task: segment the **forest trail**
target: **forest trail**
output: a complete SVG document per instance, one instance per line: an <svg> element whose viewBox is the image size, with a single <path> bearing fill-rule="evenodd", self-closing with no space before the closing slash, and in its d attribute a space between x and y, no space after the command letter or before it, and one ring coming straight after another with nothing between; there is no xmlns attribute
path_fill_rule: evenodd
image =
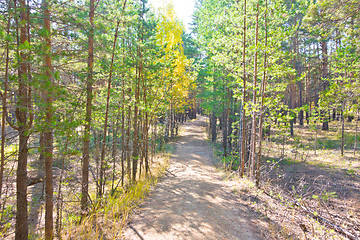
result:
<svg viewBox="0 0 360 240"><path fill-rule="evenodd" d="M230 184L221 177L222 173L216 170L213 162L212 151L206 141L205 118L201 116L197 119L183 124L180 138L175 145L176 149L165 177L159 182L149 198L133 213L131 220L124 232L123 237L129 240L138 239L151 240L196 239L216 240L225 239L242 239L246 240L257 239L262 239L259 228L255 226L256 217L248 208L238 203L237 198L232 192Z"/></svg>

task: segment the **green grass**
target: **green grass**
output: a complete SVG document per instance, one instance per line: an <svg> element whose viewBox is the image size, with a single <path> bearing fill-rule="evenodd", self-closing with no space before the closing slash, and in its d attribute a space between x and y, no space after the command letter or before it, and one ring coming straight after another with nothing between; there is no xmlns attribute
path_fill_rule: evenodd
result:
<svg viewBox="0 0 360 240"><path fill-rule="evenodd" d="M15 214L15 206L11 205L9 205L3 210L5 211L0 212L0 219L1 219L3 223L0 229L0 238L5 237L3 236L7 235L7 231L11 229L11 222L7 220L9 220L12 219Z"/></svg>

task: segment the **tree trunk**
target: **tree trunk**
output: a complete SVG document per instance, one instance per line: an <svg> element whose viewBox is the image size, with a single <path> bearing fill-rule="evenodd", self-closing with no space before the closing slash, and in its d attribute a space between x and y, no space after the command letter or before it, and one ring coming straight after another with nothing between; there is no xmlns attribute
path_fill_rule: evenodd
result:
<svg viewBox="0 0 360 240"><path fill-rule="evenodd" d="M57 212L56 216L56 220L55 225L57 238L61 240L62 217L62 208L63 204L62 197L62 186L64 173L65 167L65 160L66 154L68 149L69 139L70 132L68 132L66 136L66 140L65 142L64 149L62 157L61 166L61 172L59 178L58 188L57 195L57 199L56 212Z"/></svg>
<svg viewBox="0 0 360 240"><path fill-rule="evenodd" d="M246 6L247 0L244 0L244 20L243 47L243 101L242 105L244 105L246 101L246 17ZM245 147L246 131L246 119L245 121L246 116L245 107L243 107L242 122L242 146L241 151L242 149L241 158L240 176L243 177L245 168L245 155L246 151Z"/></svg>
<svg viewBox="0 0 360 240"><path fill-rule="evenodd" d="M234 110L234 106L236 103L236 99L234 99L233 95L233 91L231 91L230 94L230 105L228 111L228 116L229 120L228 125L228 152L230 152L230 154L233 150L233 139L232 135L233 131L233 116L235 115Z"/></svg>
<svg viewBox="0 0 360 240"><path fill-rule="evenodd" d="M356 117L355 133L354 146L354 155L356 154L357 144L358 127L359 112L357 112Z"/></svg>
<svg viewBox="0 0 360 240"><path fill-rule="evenodd" d="M344 134L345 120L344 111L345 107L343 104L342 108L341 119L341 156L345 155L344 154Z"/></svg>
<svg viewBox="0 0 360 240"><path fill-rule="evenodd" d="M29 130L32 124L32 114L30 113L31 103L31 93L29 84L30 78L29 80L30 72L28 50L25 49L19 50L19 46L25 44L25 41L29 43L28 28L27 24L29 20L28 7L25 0L20 0L20 42L18 42L18 47L17 51L20 53L19 66L19 78L18 97L16 109L16 116L18 124L19 142L18 159L17 178L16 182L17 210L16 215L15 238L17 240L21 240L28 239L28 213L27 190L27 171L28 149Z"/></svg>
<svg viewBox="0 0 360 240"><path fill-rule="evenodd" d="M144 124L143 135L144 141L143 139L144 149L144 154L143 154L145 165L145 173L148 174L150 170L149 163L148 155L149 151L148 152L149 146L149 125L150 127L148 112L146 109L145 113L145 119ZM144 77L143 79L142 77L143 83L143 97L144 103L147 110L148 109L147 94L148 89L147 88Z"/></svg>
<svg viewBox="0 0 360 240"><path fill-rule="evenodd" d="M217 119L214 110L211 116L211 136L212 142L216 142L217 135L216 128Z"/></svg>
<svg viewBox="0 0 360 240"><path fill-rule="evenodd" d="M125 125L124 121L125 121L124 107L124 103L122 103L121 123L121 185L124 186L125 167L125 138L124 133L125 135L125 130L124 125Z"/></svg>
<svg viewBox="0 0 360 240"><path fill-rule="evenodd" d="M108 82L107 91L106 106L105 119L103 133L103 137L101 153L100 174L99 185L100 187L98 195L101 198L105 190L105 180L106 182L105 175L105 152L106 142L108 123L109 107L110 95L112 79L113 67L114 64L115 50L118 35L119 23L120 25L120 20L118 20L115 34L114 38L112 54L110 69L109 77Z"/></svg>
<svg viewBox="0 0 360 240"><path fill-rule="evenodd" d="M122 82L122 95L121 114L121 185L124 186L125 167L125 153L126 155L125 148L125 78L123 75Z"/></svg>
<svg viewBox="0 0 360 240"><path fill-rule="evenodd" d="M86 103L86 113L85 120L84 139L83 145L82 164L82 183L81 206L82 214L85 214L87 210L88 204L89 171L90 147L90 137L91 119L93 92L92 94L93 88L93 73L94 51L93 47L94 43L94 14L95 8L94 4L95 0L90 0L89 18L90 26L88 40L88 52L87 75L87 83L86 92L87 96Z"/></svg>
<svg viewBox="0 0 360 240"><path fill-rule="evenodd" d="M322 40L321 43L322 52L323 62L322 61L323 67L323 77L322 75L323 81L322 79L323 89L321 90L325 91L329 86L329 81L327 80L328 74L328 53L327 42L324 40ZM328 131L329 129L329 121L327 115L328 117L328 110L322 110L321 114L322 120L322 130Z"/></svg>
<svg viewBox="0 0 360 240"><path fill-rule="evenodd" d="M302 107L303 105L303 86L301 78L301 63L299 57L299 42L298 31L296 31L294 45L295 59L295 63L296 75L298 79L298 83L299 99L297 108L298 107ZM302 126L304 125L303 120L304 117L303 110L300 110L298 114L299 121L299 125ZM298 21L297 18L296 21Z"/></svg>
<svg viewBox="0 0 360 240"><path fill-rule="evenodd" d="M169 140L169 127L170 123L169 118L169 111L166 111L165 122L165 129L164 138L165 142L168 142Z"/></svg>
<svg viewBox="0 0 360 240"><path fill-rule="evenodd" d="M260 166L261 162L262 146L263 125L264 105L264 100L266 87L267 79L267 50L267 0L265 2L265 43L264 64L264 69L260 90L261 100L260 104L259 125L259 131L258 148L258 152L256 162L256 171L255 175L256 181L256 186L259 187L260 185Z"/></svg>
<svg viewBox="0 0 360 240"><path fill-rule="evenodd" d="M255 176L255 163L256 155L255 151L256 147L256 114L257 94L257 90L256 88L257 84L258 64L257 60L258 56L258 35L259 23L258 19L259 15L259 3L257 3L256 21L255 38L255 47L254 68L253 89L253 106L254 106L252 114L252 127L251 134L252 134L250 147L251 145L250 156L250 176L253 177Z"/></svg>
<svg viewBox="0 0 360 240"><path fill-rule="evenodd" d="M7 40L6 43L6 58L5 67L4 88L4 92L2 98L2 114L1 135L1 155L0 176L0 197L2 196L2 192L3 178L5 163L5 149L6 131L5 126L6 122L7 110L7 86L8 82L9 64L9 40ZM10 29L10 14L9 14L7 26L7 36L9 35ZM8 11L9 13L10 7L10 3L9 1Z"/></svg>
<svg viewBox="0 0 360 240"><path fill-rule="evenodd" d="M227 154L227 138L228 132L227 134L228 126L227 128L228 120L228 103L229 99L226 99L226 102L223 111L223 117L222 136L223 154L226 158Z"/></svg>
<svg viewBox="0 0 360 240"><path fill-rule="evenodd" d="M149 121L148 114L146 111L145 118L145 169L147 175L150 171L149 156Z"/></svg>
<svg viewBox="0 0 360 240"><path fill-rule="evenodd" d="M131 164L130 151L129 147L130 137L131 119L131 107L129 104L128 108L128 112L127 121L128 119L127 126L128 126L126 132L125 152L126 158L127 168L127 172L128 180L131 181Z"/></svg>
<svg viewBox="0 0 360 240"><path fill-rule="evenodd" d="M53 128L52 124L53 120L53 101L52 99L53 91L51 90L52 86L52 72L51 45L51 32L50 13L47 0L43 0L44 18L44 29L46 32L45 42L46 46L45 53L45 68L46 82L43 86L50 86L45 88L43 93L43 97L45 105L45 130L43 134L44 138L44 149L45 171L46 175L45 179L46 185L45 189L46 195L45 220L45 239L49 240L53 239L53 174L52 170L53 156Z"/></svg>
<svg viewBox="0 0 360 240"><path fill-rule="evenodd" d="M133 120L134 124L133 123L134 129L133 141L132 162L132 181L135 182L136 180L137 167L138 163L139 153L138 149L139 143L139 134L138 107L140 103L139 95L140 91L140 90L141 68L139 63L139 65L137 68L137 80L135 92L135 99L134 116ZM140 49L138 49L139 53L140 56Z"/></svg>
<svg viewBox="0 0 360 240"><path fill-rule="evenodd" d="M113 122L113 126L112 143L112 158L113 162L112 175L112 184L111 188L112 192L114 191L115 187L116 169L116 159L118 144L117 137L119 125L120 112L118 109L118 112L116 122Z"/></svg>

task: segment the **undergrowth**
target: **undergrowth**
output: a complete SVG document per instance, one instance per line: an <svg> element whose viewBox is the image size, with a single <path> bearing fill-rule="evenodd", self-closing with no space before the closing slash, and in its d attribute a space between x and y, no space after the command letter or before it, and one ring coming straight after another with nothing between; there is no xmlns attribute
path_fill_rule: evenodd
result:
<svg viewBox="0 0 360 240"><path fill-rule="evenodd" d="M152 175L144 176L134 184L128 186L112 192L108 194L101 200L93 204L92 210L90 212L87 216L80 220L80 217L75 217L75 215L68 215L62 234L61 239L120 239L122 231L130 217L131 213L148 195L152 189L163 175L168 165L170 153L165 153L159 162L153 164L156 165L152 170Z"/></svg>
<svg viewBox="0 0 360 240"><path fill-rule="evenodd" d="M262 177L260 189L256 187L254 181L245 177L240 179L238 172L238 160L230 154L224 156L220 140L215 143L209 142L213 149L213 153L219 166L226 171L224 179L235 182L233 193L239 196L239 201L251 208L258 213L258 224L267 239L347 239L347 236L359 236L359 216L356 212L358 208L356 201L357 197L356 188L358 182L356 178L359 173L359 166L358 159L353 150L355 136L353 132L345 132L345 147L344 156L340 156L341 134L334 135L330 138L329 133L319 130L316 145L314 135L305 128L300 128L295 131L296 135L283 143L283 138L272 137L263 143L263 153L261 167ZM337 131L331 124L331 131Z"/></svg>

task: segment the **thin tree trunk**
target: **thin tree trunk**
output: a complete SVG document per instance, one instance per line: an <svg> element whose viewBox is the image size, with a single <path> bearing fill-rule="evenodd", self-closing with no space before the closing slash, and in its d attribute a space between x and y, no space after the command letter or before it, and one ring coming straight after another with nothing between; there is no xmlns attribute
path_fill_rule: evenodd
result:
<svg viewBox="0 0 360 240"><path fill-rule="evenodd" d="M356 154L357 144L358 127L359 112L358 110L356 117L355 133L354 148L354 155Z"/></svg>
<svg viewBox="0 0 360 240"><path fill-rule="evenodd" d="M5 126L6 122L7 110L7 86L8 82L9 64L9 40L7 40L6 43L6 56L5 71L4 88L4 92L2 96L2 115L1 136L1 156L0 177L0 198L2 195L2 191L3 179L5 163L5 149L6 131ZM9 14L7 26L7 36L9 35L10 29L10 13ZM11 9L10 5L11 3L9 1L8 12L10 12L10 7Z"/></svg>
<svg viewBox="0 0 360 240"><path fill-rule="evenodd" d="M134 125L133 123L134 129L133 142L132 161L132 181L135 182L136 180L137 169L139 154L138 148L139 144L139 132L138 111L138 107L140 103L139 95L139 91L140 85L139 87L140 75L140 67L138 68L137 77L137 84L135 92L135 98L134 115L134 119L133 117Z"/></svg>
<svg viewBox="0 0 360 240"><path fill-rule="evenodd" d="M298 106L298 107L302 107L303 105L303 86L301 76L301 67L299 57L299 42L298 31L296 31L295 38L295 45L294 50L296 54L295 57L295 67L298 80L299 99ZM302 126L304 125L304 120L303 122L304 117L304 113L302 109L301 109L298 114L299 121L299 125Z"/></svg>
<svg viewBox="0 0 360 240"><path fill-rule="evenodd" d="M145 157L144 155L145 163L145 168L146 174L148 174L150 170L148 154L149 144L149 121L148 112L146 112L145 115L145 123L144 136L145 140L144 138ZM145 100L145 104L147 105L146 98Z"/></svg>
<svg viewBox="0 0 360 240"><path fill-rule="evenodd" d="M125 167L125 126L125 78L123 75L122 84L122 101L121 110L122 108L121 115L121 185L124 186Z"/></svg>
<svg viewBox="0 0 360 240"><path fill-rule="evenodd" d="M342 107L341 120L341 156L345 155L344 154L344 136L345 120L344 112L345 108L345 104L344 103Z"/></svg>
<svg viewBox="0 0 360 240"><path fill-rule="evenodd" d="M82 164L82 183L81 206L82 214L85 214L87 210L88 204L89 198L88 200L89 177L90 141L91 116L92 109L93 91L93 73L94 51L94 14L95 8L94 4L95 0L90 0L89 17L90 27L88 39L88 52L87 75L87 85L86 92L87 96L86 103L86 113L85 120L84 139L83 145Z"/></svg>
<svg viewBox="0 0 360 240"><path fill-rule="evenodd" d="M125 168L125 158L126 154L125 149L125 75L123 75L122 78L122 91L121 116L121 186L124 186ZM123 55L125 58L125 38L123 38Z"/></svg>
<svg viewBox="0 0 360 240"><path fill-rule="evenodd" d="M108 83L107 92L106 105L105 120L103 132L103 137L101 153L100 171L100 175L99 184L100 187L98 195L101 198L103 194L105 189L105 180L106 182L105 175L105 165L104 167L105 161L105 153L106 141L108 124L109 106L112 77L114 61L116 44L117 40L120 21L121 20L118 20L115 34L114 38L112 54Z"/></svg>
<svg viewBox="0 0 360 240"><path fill-rule="evenodd" d="M246 15L246 6L247 0L244 0L244 21L243 48L243 101L242 105L244 105L246 101ZM246 122L245 117L246 119L246 114L245 107L243 107L242 122L242 146L241 151L242 149L241 158L240 176L243 177L245 168L245 155L246 151L245 147L246 131Z"/></svg>
<svg viewBox="0 0 360 240"><path fill-rule="evenodd" d="M124 134L125 134L124 123L125 119L124 108L124 103L122 103L121 124L121 186L124 186L125 167L125 149L125 142L124 144L125 139Z"/></svg>
<svg viewBox="0 0 360 240"><path fill-rule="evenodd" d="M28 213L27 190L27 171L28 149L28 143L29 137L28 132L32 124L32 114L30 113L31 97L31 92L29 84L29 57L26 49L19 50L19 46L25 44L26 41L29 42L27 24L29 20L28 7L25 0L20 0L20 35L20 39L17 50L20 54L19 71L18 69L19 76L18 99L16 109L16 115L18 123L19 143L17 177L16 185L17 205L15 235L15 240L21 240L28 239ZM28 122L29 112L30 114L30 118Z"/></svg>
<svg viewBox="0 0 360 240"><path fill-rule="evenodd" d="M232 153L234 149L234 139L233 135L234 131L233 125L235 113L236 100L233 96L233 92L232 90L230 96L231 102L229 112L229 124L228 129L229 127L228 134L230 135L228 139L229 148L229 152Z"/></svg>
<svg viewBox="0 0 360 240"><path fill-rule="evenodd" d="M175 136L174 135L174 128L173 124L174 126L173 121L174 121L173 118L173 106L171 101L170 108L170 138L173 140Z"/></svg>
<svg viewBox="0 0 360 240"><path fill-rule="evenodd" d="M257 92L256 88L257 84L258 64L257 60L258 56L258 36L259 22L258 18L259 14L259 3L257 3L256 23L255 36L255 47L254 68L253 89L253 102L252 123L252 129L251 131L252 135L251 142L250 147L251 145L250 156L251 156L250 161L250 169L251 177L255 177L255 163L256 155L255 151L256 147L256 112L257 96Z"/></svg>
<svg viewBox="0 0 360 240"><path fill-rule="evenodd" d="M112 185L111 190L114 191L116 174L116 157L118 144L117 143L117 137L119 125L120 111L118 111L118 115L116 121L117 122L113 122L113 128L112 145L112 157L113 161L112 178Z"/></svg>
<svg viewBox="0 0 360 240"><path fill-rule="evenodd" d="M315 138L314 151L314 155L317 155L317 139L318 137L317 126L315 122Z"/></svg>
<svg viewBox="0 0 360 240"><path fill-rule="evenodd" d="M307 72L306 71L305 80L305 104L308 104L309 102L309 85L308 81L309 77L308 75L310 74ZM309 109L307 109L305 114L306 122L307 120L307 125L309 125ZM304 59L305 61L305 68L308 69L308 66L306 58Z"/></svg>
<svg viewBox="0 0 360 240"><path fill-rule="evenodd" d="M127 125L128 125L126 133L125 153L126 157L127 166L127 170L128 180L131 181L131 165L130 152L129 145L130 137L131 119L131 107L129 104L128 109L128 114L127 118L128 122Z"/></svg>
<svg viewBox="0 0 360 240"><path fill-rule="evenodd" d="M169 140L169 127L170 123L169 118L169 114L168 112L170 111L166 111L165 120L165 129L164 138L165 142L168 142Z"/></svg>
<svg viewBox="0 0 360 240"><path fill-rule="evenodd" d="M56 210L57 214L55 226L56 232L58 239L61 239L62 218L62 185L65 167L65 159L67 152L69 141L69 137L70 133L68 132L66 136L66 139L64 147L64 151L62 157L61 164L61 172L59 177L59 181L57 195L57 203Z"/></svg>
<svg viewBox="0 0 360 240"><path fill-rule="evenodd" d="M214 110L211 116L211 136L212 142L216 142L217 135L216 128L216 124L217 120Z"/></svg>
<svg viewBox="0 0 360 240"><path fill-rule="evenodd" d="M228 104L229 98L228 100L229 95L227 93L227 96L225 104L223 111L223 118L222 135L223 141L222 139L223 150L223 154L226 158L227 154L227 138L228 132L227 134L228 128Z"/></svg>
<svg viewBox="0 0 360 240"><path fill-rule="evenodd" d="M243 106L242 102L240 102L239 115L239 129L238 144L239 160L241 161L242 145L242 118L243 110ZM241 168L241 165L238 167Z"/></svg>
<svg viewBox="0 0 360 240"><path fill-rule="evenodd" d="M325 91L329 86L329 81L327 80L328 74L328 53L327 42L324 40L322 40L321 43L322 52L323 62L323 79L322 83L323 85L323 89L321 90ZM321 111L322 125L322 130L328 131L329 129L328 110L323 110Z"/></svg>
<svg viewBox="0 0 360 240"><path fill-rule="evenodd" d="M260 185L260 166L261 162L262 146L263 125L264 111L264 103L265 93L267 81L267 43L268 39L267 32L267 13L268 9L267 8L268 5L267 0L265 2L265 42L264 63L264 69L263 76L260 89L261 93L260 92L261 97L259 121L259 133L258 152L256 162L256 186L259 187Z"/></svg>
<svg viewBox="0 0 360 240"><path fill-rule="evenodd" d="M46 182L45 189L46 195L45 218L45 239L49 240L53 239L53 174L52 170L53 156L53 136L52 129L53 114L52 85L52 70L51 47L51 40L50 36L51 32L50 13L47 0L43 0L44 16L44 29L46 32L45 42L46 46L45 53L45 72L47 84L46 82L43 86L50 86L44 89L43 95L45 106L45 132L43 133L44 137L44 150L45 170L46 174L45 181Z"/></svg>

